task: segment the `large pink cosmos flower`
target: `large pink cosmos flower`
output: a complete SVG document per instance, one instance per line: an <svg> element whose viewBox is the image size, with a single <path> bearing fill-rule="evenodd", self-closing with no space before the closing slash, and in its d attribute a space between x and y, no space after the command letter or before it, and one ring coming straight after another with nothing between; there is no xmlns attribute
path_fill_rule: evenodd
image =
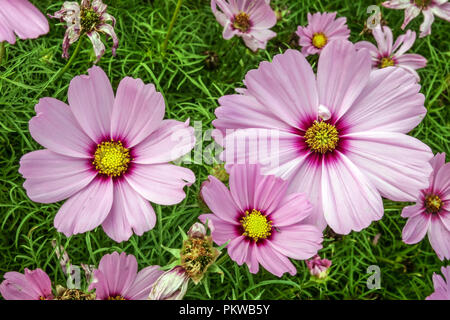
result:
<svg viewBox="0 0 450 320"><path fill-rule="evenodd" d="M15 33L20 39L34 39L49 32L49 25L47 20L43 14L27 0L0 0L0 42L6 41L13 45L16 41Z"/></svg>
<svg viewBox="0 0 450 320"><path fill-rule="evenodd" d="M296 275L296 268L287 257L304 260L314 256L322 246L322 234L317 227L303 222L311 213L312 208L305 194L301 193L287 194L288 182L274 176L260 174L260 165L233 165L230 170L229 189L215 177L209 175L209 181L203 183L201 195L213 214L203 214L198 218L203 222L209 221L213 239L218 245L222 245L229 241L227 248L229 256L240 265L246 262L251 273L258 273L259 263L270 272L279 277L288 272L292 275Z"/></svg>
<svg viewBox="0 0 450 320"><path fill-rule="evenodd" d="M157 266L149 266L137 272L138 266L136 258L132 255L128 255L123 252L119 255L117 252L103 256L100 261L98 269L93 271L93 281L89 286L89 290L96 289L96 300L147 300L153 284L164 272Z"/></svg>
<svg viewBox="0 0 450 320"><path fill-rule="evenodd" d="M24 186L31 200L42 203L53 203L69 198L61 207L54 220L56 229L68 236L89 231L101 225L106 233L117 242L126 240L134 233L140 235L154 227L156 218L153 208L147 200L161 205L173 205L185 199L183 187L196 181L192 170L167 163L189 152L195 143L193 128L188 126L188 121L163 120L165 109L164 97L150 84L145 85L141 80L127 77L120 82L116 96L104 71L97 66L89 70L89 75L77 76L71 81L68 92L69 105L52 98L42 98L35 108L37 115L30 120L29 127L32 137L47 149L31 152L21 158L19 171L26 179Z"/></svg>
<svg viewBox="0 0 450 320"><path fill-rule="evenodd" d="M435 273L433 273L433 281L435 292L426 298L426 300L450 300L450 266L446 266L448 267L442 267L441 270L442 274L444 275L445 279Z"/></svg>
<svg viewBox="0 0 450 320"><path fill-rule="evenodd" d="M412 46L414 44L416 37L416 33L409 30L407 30L406 34L399 36L394 43L391 29L387 26L383 26L383 30L379 24L378 26L373 29L372 33L377 43L378 47L367 41L362 41L355 44L356 49L367 48L372 56L373 68L384 68L390 66L400 67L412 73L419 82L420 78L415 70L426 66L427 61L423 56L416 54L405 54Z"/></svg>
<svg viewBox="0 0 450 320"><path fill-rule="evenodd" d="M434 21L434 17L435 15L447 21L450 21L450 3L448 3L448 0L391 0L381 3L384 7L392 9L405 9L405 16L404 21L401 27L403 30L409 23L409 22L419 15L422 12L424 16L424 20L420 27L421 32L419 37L421 38L431 34L431 26Z"/></svg>
<svg viewBox="0 0 450 320"><path fill-rule="evenodd" d="M7 272L4 276L5 280L0 285L0 292L5 300L53 300L51 281L47 274L41 269L30 270L25 268L24 274L16 272Z"/></svg>
<svg viewBox="0 0 450 320"><path fill-rule="evenodd" d="M236 35L243 39L247 47L254 51L261 49L265 49L267 42L277 34L269 29L275 25L277 20L274 12L270 6L270 0L211 0L211 5L212 11L219 23L224 27L223 34L223 38L227 40ZM220 11L216 8L219 7Z"/></svg>
<svg viewBox="0 0 450 320"><path fill-rule="evenodd" d="M402 217L409 218L402 232L403 241L408 244L413 244L422 240L427 232L430 243L440 259L450 259L450 163L445 163L445 153L441 153L436 155L430 162L433 168L433 173L431 174L429 186L421 191L416 200L416 205L405 207L402 212Z"/></svg>
<svg viewBox="0 0 450 320"><path fill-rule="evenodd" d="M336 12L332 13L320 13L318 12L312 15L309 12L307 16L308 20L308 25L304 27L299 26L297 32L296 32L299 37L299 45L302 46L302 52L305 57L313 54L320 53L327 44L336 40L347 40L350 34L350 31L346 24L346 18L343 17L336 19Z"/></svg>
<svg viewBox="0 0 450 320"><path fill-rule="evenodd" d="M360 231L383 216L383 205L381 196L397 201L414 201L421 189L427 186L431 167L428 162L432 156L430 148L418 140L405 134L419 124L425 115L424 96L418 92L420 88L412 75L399 68L388 68L372 71L371 54L365 49L357 50L349 41L333 41L321 53L318 64L317 79L304 56L296 50L288 50L283 54L275 56L272 62L262 62L257 70L250 70L245 78L246 89L239 89L240 93L219 98L220 107L215 111L217 118L213 123L217 130L213 133L216 141L226 149L222 156L228 164L248 162L255 159L264 165L264 174L274 174L290 181L290 192L306 192L314 206L314 213L309 221L325 227L326 223L337 233L346 234L353 230ZM262 145L276 146L276 150L266 153L257 148ZM264 130L270 133L276 131L276 135L260 134ZM242 147L242 141L247 143L248 148Z"/></svg>

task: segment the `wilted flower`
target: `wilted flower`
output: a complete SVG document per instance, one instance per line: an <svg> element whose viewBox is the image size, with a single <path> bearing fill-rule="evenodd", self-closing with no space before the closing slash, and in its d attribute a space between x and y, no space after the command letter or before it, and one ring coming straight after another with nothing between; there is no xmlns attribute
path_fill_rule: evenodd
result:
<svg viewBox="0 0 450 320"><path fill-rule="evenodd" d="M0 0L0 43L6 41L13 45L16 41L16 35L21 39L34 39L49 32L49 25L45 16L34 6L27 0Z"/></svg>
<svg viewBox="0 0 450 320"><path fill-rule="evenodd" d="M104 255L100 261L98 269L94 270L93 274L94 280L89 286L89 290L96 289L96 300L143 300L147 299L152 286L158 278L163 272L159 266L149 266L137 272L138 266L136 259L133 255L128 255L123 252L119 255L116 251L115 253Z"/></svg>
<svg viewBox="0 0 450 320"><path fill-rule="evenodd" d="M378 47L367 41L362 41L355 44L356 49L367 48L371 54L373 66L374 69L383 68L391 66L402 68L411 73L415 76L417 80L421 80L415 70L426 66L427 61L423 56L416 54L404 54L410 49L414 43L416 38L416 33L409 30L407 30L406 34L399 36L393 44L393 37L391 29L387 26L382 27L379 25L373 29L372 33L377 43Z"/></svg>
<svg viewBox="0 0 450 320"><path fill-rule="evenodd" d="M4 276L5 280L0 285L0 292L5 300L52 300L53 296L52 292L51 281L47 274L41 269L30 270L25 268L24 274L16 272L7 272Z"/></svg>
<svg viewBox="0 0 450 320"><path fill-rule="evenodd" d="M151 288L150 294L148 296L148 300L181 300L184 296L186 294L190 278L186 271L180 266L176 266L170 270L163 273L155 282Z"/></svg>
<svg viewBox="0 0 450 320"><path fill-rule="evenodd" d="M424 16L424 20L420 27L420 38L427 36L431 33L431 26L434 21L434 17L435 15L447 21L450 21L450 3L448 3L448 0L390 0L382 3L384 7L392 9L405 9L405 16L404 21L401 27L403 30L409 23L409 22L419 15L422 12Z"/></svg>
<svg viewBox="0 0 450 320"><path fill-rule="evenodd" d="M322 13L318 12L312 15L308 12L308 25L305 27L298 26L297 34L299 37L299 45L302 46L302 52L305 57L312 54L320 53L326 45L336 40L344 40L348 39L350 32L346 24L346 18L343 17L336 19L336 12L332 13Z"/></svg>
<svg viewBox="0 0 450 320"><path fill-rule="evenodd" d="M68 50L70 45L77 41L82 35L86 34L92 42L97 59L95 63L97 63L105 52L105 47L101 39L100 34L104 34L111 37L113 41L112 53L115 56L118 45L118 39L115 33L114 28L116 22L114 17L106 12L107 6L100 0L82 0L80 5L74 1L65 1L61 9L52 16L48 15L52 18L60 19L61 21L66 22L66 28L67 28L63 42L63 57L68 59L69 55ZM109 21L112 25L108 23Z"/></svg>
<svg viewBox="0 0 450 320"><path fill-rule="evenodd" d="M77 289L71 289L65 288L57 284L56 289L56 295L54 299L57 300L95 300L95 293L91 292L85 292L81 290Z"/></svg>
<svg viewBox="0 0 450 320"><path fill-rule="evenodd" d="M433 281L435 292L426 298L426 300L450 300L450 266L446 266L448 267L443 267L442 266L441 271L444 276L444 279L442 276L438 275L435 273L433 273Z"/></svg>
<svg viewBox="0 0 450 320"><path fill-rule="evenodd" d="M276 15L270 6L270 0L211 0L211 9L217 20L224 28L223 33L223 38L229 41L234 35L242 37L247 47L254 51L261 49L265 49L267 42L277 34L269 29L275 25L277 21ZM220 11L216 8L219 7Z"/></svg>
<svg viewBox="0 0 450 320"><path fill-rule="evenodd" d="M306 260L306 263L311 275L316 278L320 280L322 280L326 278L328 274L329 270L330 267L332 263L330 260L326 259L321 259L319 255L315 255L312 259Z"/></svg>
<svg viewBox="0 0 450 320"><path fill-rule="evenodd" d="M432 166L433 170L428 188L422 190L417 196L416 205L405 207L402 212L402 217L409 218L403 230L402 235L403 241L408 244L413 244L422 240L427 232L428 238L439 259L450 259L450 163L445 163L445 153L437 154L430 162Z"/></svg>

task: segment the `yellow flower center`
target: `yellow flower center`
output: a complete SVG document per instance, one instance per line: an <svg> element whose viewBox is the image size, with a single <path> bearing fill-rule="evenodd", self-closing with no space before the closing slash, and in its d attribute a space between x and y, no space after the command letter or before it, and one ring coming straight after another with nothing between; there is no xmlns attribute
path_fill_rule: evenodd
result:
<svg viewBox="0 0 450 320"><path fill-rule="evenodd" d="M313 36L312 40L312 44L317 48L320 49L324 47L327 43L327 37L322 33L315 33Z"/></svg>
<svg viewBox="0 0 450 320"><path fill-rule="evenodd" d="M245 212L245 215L240 221L244 229L243 235L252 238L255 242L261 239L265 239L271 235L272 227L272 221L268 221L266 216L261 213L260 211L253 209L251 213L248 211Z"/></svg>
<svg viewBox="0 0 450 320"><path fill-rule="evenodd" d="M425 204L426 210L429 213L438 213L442 205L442 200L436 195L428 195L426 198Z"/></svg>
<svg viewBox="0 0 450 320"><path fill-rule="evenodd" d="M250 28L250 18L248 14L244 12L240 12L239 14L235 16L233 24L234 29L238 29L243 32L247 32Z"/></svg>
<svg viewBox="0 0 450 320"><path fill-rule="evenodd" d="M337 130L334 125L332 125L323 121L319 122L318 121L314 121L313 125L306 131L305 136L306 142L310 149L315 152L319 152L323 154L333 151L337 146L339 139L339 135Z"/></svg>
<svg viewBox="0 0 450 320"><path fill-rule="evenodd" d="M128 300L126 299L122 296L120 295L116 295L118 296L110 296L106 299L109 300Z"/></svg>
<svg viewBox="0 0 450 320"><path fill-rule="evenodd" d="M380 66L378 67L383 68L391 66L394 66L395 64L394 60L388 57L384 57L386 58L382 58L380 62Z"/></svg>
<svg viewBox="0 0 450 320"><path fill-rule="evenodd" d="M80 13L80 19L81 31L87 33L95 29L100 23L100 16L94 9L90 8L82 7Z"/></svg>
<svg viewBox="0 0 450 320"><path fill-rule="evenodd" d="M92 162L96 170L101 174L107 175L111 177L116 177L120 176L128 170L128 166L131 160L130 154L128 149L123 146L121 141L112 141L107 141L97 145L97 148L94 155L94 161Z"/></svg>

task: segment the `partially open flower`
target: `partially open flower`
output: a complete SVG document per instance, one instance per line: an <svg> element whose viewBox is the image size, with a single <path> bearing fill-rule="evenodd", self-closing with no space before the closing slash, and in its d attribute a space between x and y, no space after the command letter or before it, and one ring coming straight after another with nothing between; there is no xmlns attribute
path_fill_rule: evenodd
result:
<svg viewBox="0 0 450 320"><path fill-rule="evenodd" d="M321 259L319 255L315 255L312 259L306 260L306 262L308 269L309 269L312 276L320 280L324 280L327 276L329 271L329 269L332 263L330 260L326 259Z"/></svg>
<svg viewBox="0 0 450 320"><path fill-rule="evenodd" d="M186 293L188 287L189 281L189 276L181 266L177 266L164 273L156 280L151 289L148 299L151 300L181 300Z"/></svg>
<svg viewBox="0 0 450 320"><path fill-rule="evenodd" d="M82 0L80 6L77 2L71 1L64 2L61 10L57 11L53 16L49 15L52 18L59 19L67 24L67 28L63 43L63 57L68 59L69 55L68 50L70 45L77 41L82 35L86 34L92 42L97 59L95 63L97 63L105 52L105 47L100 38L100 34L104 34L111 37L113 41L112 53L115 56L118 45L118 39L114 30L115 22L115 18L106 12L107 6L100 0ZM112 25L108 23L110 21Z"/></svg>

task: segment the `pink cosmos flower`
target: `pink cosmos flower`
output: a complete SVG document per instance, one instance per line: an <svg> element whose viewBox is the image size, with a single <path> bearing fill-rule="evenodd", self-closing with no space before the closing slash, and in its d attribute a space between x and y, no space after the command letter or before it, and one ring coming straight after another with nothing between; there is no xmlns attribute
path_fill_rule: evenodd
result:
<svg viewBox="0 0 450 320"><path fill-rule="evenodd" d="M0 0L0 42L6 41L13 45L16 41L15 33L20 39L34 39L49 32L49 25L47 20L41 12L27 0Z"/></svg>
<svg viewBox="0 0 450 320"><path fill-rule="evenodd" d="M219 99L220 106L215 112L217 119L212 122L217 129L213 134L216 141L226 149L221 156L228 164L245 163L255 160L263 164L263 174L273 174L290 181L290 192L306 192L314 206L313 213L306 221L324 228L328 224L336 233L347 234L352 230L360 231L373 221L381 219L384 212L381 196L397 201L414 201L420 190L428 185L428 177L431 172L431 165L427 162L433 157L430 148L421 141L405 134L419 124L426 113L423 96L413 76L400 68L386 68L372 71L371 55L366 49L356 50L353 44L345 41L334 41L325 47L319 58L317 77L303 55L296 50L288 50L283 54L275 56L272 62L262 62L257 70L250 70L243 81L247 89L239 89L239 94L224 96ZM261 144L275 149L268 153L261 149Z"/></svg>
<svg viewBox="0 0 450 320"><path fill-rule="evenodd" d="M336 12L332 13L319 13L319 12L312 15L309 12L307 16L308 20L308 26L304 27L299 26L297 32L296 32L299 37L299 45L302 46L302 52L305 57L313 54L320 53L327 44L336 40L347 40L350 34L350 31L347 26L345 17L343 17L336 19Z"/></svg>
<svg viewBox="0 0 450 320"><path fill-rule="evenodd" d="M404 21L401 27L403 30L409 23L409 22L419 15L422 12L424 16L424 20L420 27L421 32L419 37L421 38L431 34L431 26L434 21L434 17L435 15L447 21L450 21L450 3L448 3L448 0L391 0L381 3L384 7L392 9L405 9L405 16Z"/></svg>
<svg viewBox="0 0 450 320"><path fill-rule="evenodd" d="M108 236L118 242L126 240L134 233L141 235L154 227L156 218L153 208L147 200L162 205L172 205L180 202L186 197L182 188L195 182L193 171L168 163L191 151L195 142L193 128L189 126L189 121L164 120L165 106L163 97L152 84L144 84L141 80L127 77L120 82L115 96L108 78L102 69L94 66L89 71L89 75L76 76L69 85L68 96L69 105L52 98L42 98L35 108L37 115L30 120L29 127L32 137L47 149L31 152L21 158L19 171L26 180L24 186L31 200L42 203L52 203L67 199L58 212L54 221L56 229L68 236L89 231L101 225Z"/></svg>
<svg viewBox="0 0 450 320"><path fill-rule="evenodd" d="M277 20L275 13L270 6L270 1L264 0L211 0L211 5L212 11L219 23L224 27L223 34L223 38L227 40L231 39L235 35L242 38L247 47L254 51L261 49L265 49L267 42L277 34L269 29L275 25Z"/></svg>
<svg viewBox="0 0 450 320"><path fill-rule="evenodd" d="M430 243L440 259L450 259L450 163L445 163L445 153L437 154L430 162L433 168L433 172L430 177L429 187L423 189L416 199L416 205L405 207L402 212L402 217L409 218L402 232L403 241L408 244L413 244L422 240L427 232Z"/></svg>
<svg viewBox="0 0 450 320"><path fill-rule="evenodd" d="M0 285L0 292L5 300L51 300L53 299L51 283L50 279L44 271L40 269L30 270L26 268L24 274L16 272L7 272L4 276L5 280Z"/></svg>
<svg viewBox="0 0 450 320"><path fill-rule="evenodd" d="M288 183L280 178L268 175L261 175L259 165L233 165L230 170L229 190L221 181L210 175L208 181L204 183L201 192L206 203L211 210L213 214L203 214L198 218L203 222L209 221L213 239L218 245L222 245L229 241L227 248L230 258L240 265L246 262L251 273L258 273L259 263L270 272L279 277L288 272L292 275L296 275L296 268L288 258L299 259L306 259L314 256L322 246L322 234L318 228L303 221L311 214L312 207L304 193L287 193Z"/></svg>
<svg viewBox="0 0 450 320"><path fill-rule="evenodd" d="M439 275L435 273L433 273L433 281L435 292L426 298L426 300L450 300L450 266L446 266L448 267L442 267L441 270L442 274L444 275L445 279Z"/></svg>
<svg viewBox="0 0 450 320"><path fill-rule="evenodd" d="M372 56L373 69L384 68L390 66L400 67L412 73L419 82L420 78L415 70L426 66L427 61L423 56L416 54L405 54L412 46L414 44L416 37L416 33L409 30L405 34L398 37L393 45L393 37L391 29L387 26L383 26L383 30L379 24L378 26L371 31L377 43L378 47L367 41L362 41L355 44L356 49L367 48Z"/></svg>
<svg viewBox="0 0 450 320"><path fill-rule="evenodd" d="M306 260L306 262L308 269L309 269L312 276L322 280L326 278L328 274L328 271L332 264L332 261L331 261L327 259L321 259L319 255L315 255L312 259Z"/></svg>
<svg viewBox="0 0 450 320"><path fill-rule="evenodd" d="M92 42L97 59L95 63L97 63L103 55L105 51L105 47L101 39L100 34L104 34L108 37L112 37L113 43L112 52L115 57L118 44L118 39L115 33L114 28L116 21L114 17L106 12L107 6L100 0L81 0L81 5L74 1L65 1L61 9L53 15L49 17L59 19L67 24L67 28L63 42L63 57L68 59L69 55L68 50L71 44L77 41L82 35L86 34ZM108 23L110 21L112 25Z"/></svg>
<svg viewBox="0 0 450 320"><path fill-rule="evenodd" d="M120 255L116 252L110 254L104 255L100 261L98 269L93 271L93 281L89 286L89 290L96 289L96 300L146 300L154 283L163 273L159 266L149 266L137 272L138 266L136 258L132 255L127 255L124 251Z"/></svg>

